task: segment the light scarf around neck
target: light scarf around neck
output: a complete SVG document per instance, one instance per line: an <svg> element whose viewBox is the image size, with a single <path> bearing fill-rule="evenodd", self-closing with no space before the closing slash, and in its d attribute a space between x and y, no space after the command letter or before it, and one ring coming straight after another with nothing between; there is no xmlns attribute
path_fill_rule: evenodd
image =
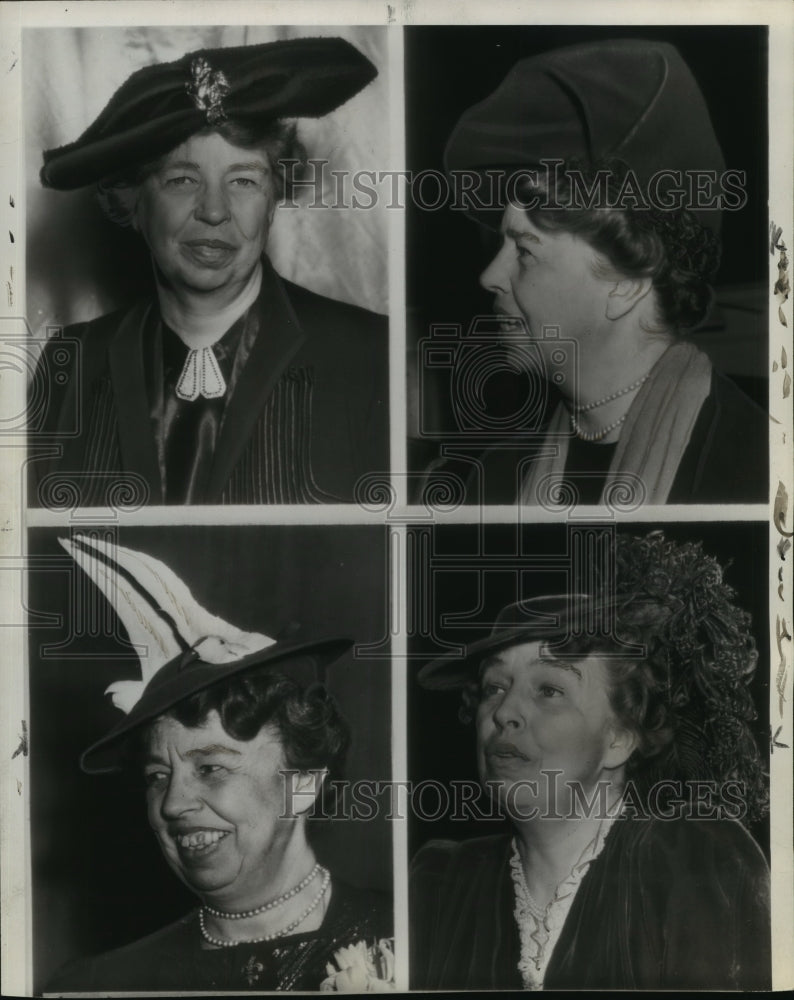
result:
<svg viewBox="0 0 794 1000"><path fill-rule="evenodd" d="M707 356L692 344L677 341L662 354L632 403L622 428L601 495L600 503L626 498L633 494L649 504L663 504L667 502L681 460L688 445L699 413L711 389L712 365ZM571 432L569 412L562 402L555 412L547 431L546 442L556 445L532 462L520 488L519 503L530 506L553 506L555 493L567 493L556 488L563 482Z"/></svg>

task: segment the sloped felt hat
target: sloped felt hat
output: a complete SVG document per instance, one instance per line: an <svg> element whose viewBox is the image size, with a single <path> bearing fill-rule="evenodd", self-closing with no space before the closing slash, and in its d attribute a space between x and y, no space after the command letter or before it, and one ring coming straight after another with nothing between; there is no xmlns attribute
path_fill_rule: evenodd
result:
<svg viewBox="0 0 794 1000"><path fill-rule="evenodd" d="M325 667L344 654L354 643L347 637L300 638L290 630L282 639L241 630L205 610L195 600L184 582L165 564L149 555L83 536L75 536L60 543L108 599L128 633L131 643L144 649L141 658L141 679L116 681L106 689L116 707L125 712L125 717L81 755L81 768L89 774L118 770L121 765L120 751L127 737L135 730L152 721L192 695L253 669L273 668L306 685L323 679Z"/></svg>
<svg viewBox="0 0 794 1000"><path fill-rule="evenodd" d="M345 103L374 79L378 72L370 60L345 39L333 38L298 38L254 45L192 51L176 61L143 67L132 74L116 92L102 112L75 142L45 152L40 176L43 186L64 190L75 189L159 157L205 127L233 120L243 123L299 117L321 117Z"/></svg>
<svg viewBox="0 0 794 1000"><path fill-rule="evenodd" d="M564 657L568 641L597 635L599 654L619 658L635 658L643 653L643 647L620 638L615 627L616 612L622 601L620 596L606 594L596 597L585 594L558 594L537 597L509 604L500 611L489 635L468 645L462 656L454 652L446 653L423 666L418 675L419 682L425 689L452 690L462 688L476 679L479 666L486 657L518 644L549 640L548 653Z"/></svg>
<svg viewBox="0 0 794 1000"><path fill-rule="evenodd" d="M577 161L586 170L608 159L620 159L632 170L644 191L652 177L661 171L724 171L725 163L704 97L693 75L676 48L668 43L641 39L625 39L581 44L532 56L517 62L494 92L462 114L446 145L445 169L483 174L486 169L506 173L539 167L543 160ZM720 210L691 207L700 223L718 229ZM498 226L501 205L471 213L488 226Z"/></svg>

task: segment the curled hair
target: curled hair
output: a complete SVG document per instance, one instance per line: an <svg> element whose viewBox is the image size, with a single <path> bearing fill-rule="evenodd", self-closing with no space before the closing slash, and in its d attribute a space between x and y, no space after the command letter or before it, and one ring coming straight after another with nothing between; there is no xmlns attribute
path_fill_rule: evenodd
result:
<svg viewBox="0 0 794 1000"><path fill-rule="evenodd" d="M279 732L288 766L303 771L327 768L331 777L339 776L349 743L349 729L323 685L315 684L305 689L296 681L272 669L245 672L223 684L217 684L203 690L178 703L166 713L188 728L196 728L205 723L210 712L216 711L225 731L236 740L247 741L253 740L266 724L273 724Z"/></svg>
<svg viewBox="0 0 794 1000"><path fill-rule="evenodd" d="M526 179L518 186L520 197L529 206L541 195L541 207L527 207L528 218L541 230L567 232L583 238L621 275L631 278L651 278L654 289L659 322L668 330L676 332L693 328L705 318L713 296L711 285L719 267L721 248L717 236L699 223L688 209L632 208L614 207L621 185L628 173L628 167L621 161L614 159L597 164L590 170L582 170L577 161L568 162L554 190L548 190L542 182ZM606 174L606 206L582 207L573 188L569 171L581 176L586 185L591 186L599 174Z"/></svg>
<svg viewBox="0 0 794 1000"><path fill-rule="evenodd" d="M297 134L297 127L294 122L283 121L251 123L231 119L201 130L196 135L219 134L231 144L244 149L264 149L268 156L277 200L291 197L295 183L305 173L307 153ZM139 187L145 180L159 169L168 154L102 180L96 187L96 195L104 215L111 221L123 227L129 227L132 223Z"/></svg>
<svg viewBox="0 0 794 1000"><path fill-rule="evenodd" d="M615 625L621 638L634 636L646 649L646 657L633 667L609 663L612 680L612 705L619 718L631 724L641 740L627 773L647 787L662 779L733 781L743 786L748 819L760 819L768 810L768 786L759 751L749 724L758 716L748 687L757 666L758 654L749 615L735 604L735 592L724 580L721 564L703 552L700 543L674 544L658 530L643 538L619 537L616 552L616 577L619 600Z"/></svg>
<svg viewBox="0 0 794 1000"><path fill-rule="evenodd" d="M729 781L743 788L746 821L761 820L768 808L768 784L760 753L750 727L757 714L748 687L759 658L750 628L750 616L735 604L735 591L724 582L721 564L703 552L700 543L674 544L658 530L644 537L620 536L617 541L614 585L617 593L615 633L622 642L644 646L644 657L625 659L609 655L616 647L604 636L577 636L565 642L565 659L602 655L607 671L610 703L619 723L635 735L637 745L626 765L626 775L643 799L657 782L714 781L719 789ZM470 721L479 695L474 684L464 691L461 718ZM599 585L608 597L609 581L601 580Z"/></svg>

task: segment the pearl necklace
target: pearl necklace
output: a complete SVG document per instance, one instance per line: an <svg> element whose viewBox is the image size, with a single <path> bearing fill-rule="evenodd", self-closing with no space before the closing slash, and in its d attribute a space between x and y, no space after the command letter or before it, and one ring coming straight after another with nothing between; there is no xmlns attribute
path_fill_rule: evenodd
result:
<svg viewBox="0 0 794 1000"><path fill-rule="evenodd" d="M272 900L254 909L243 911L225 911L216 909L206 904L202 907L205 912L222 919L235 920L252 917L275 908L294 896L309 884L321 870L325 871L319 863L316 863L308 875L297 885Z"/></svg>
<svg viewBox="0 0 794 1000"><path fill-rule="evenodd" d="M623 396L643 385L645 381L649 378L651 372L647 372L645 375L628 386L591 403L576 405L572 407L573 412L578 413L586 412L597 408Z"/></svg>
<svg viewBox="0 0 794 1000"><path fill-rule="evenodd" d="M626 419L627 414L610 424L591 433L586 432L581 429L573 411L570 415L571 428L579 439L586 442L595 442L599 441L612 431L624 423Z"/></svg>
<svg viewBox="0 0 794 1000"><path fill-rule="evenodd" d="M321 902L326 894L330 880L330 872L323 868L323 878L320 891L300 915L288 925L280 930L269 934L254 938L248 939L232 940L217 938L210 935L205 926L204 919L204 906L199 911L199 923L202 936L207 942L217 947L223 948L267 942L286 936L308 918Z"/></svg>

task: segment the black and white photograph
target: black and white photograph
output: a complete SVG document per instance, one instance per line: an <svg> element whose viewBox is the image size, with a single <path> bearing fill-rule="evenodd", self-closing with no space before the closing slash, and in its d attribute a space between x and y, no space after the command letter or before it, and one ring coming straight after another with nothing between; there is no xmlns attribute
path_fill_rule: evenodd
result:
<svg viewBox="0 0 794 1000"><path fill-rule="evenodd" d="M385 213L376 205L360 212L333 202L333 172L388 168L388 72L383 29L161 28L28 30L23 37L26 105L28 322L47 345L30 393L42 402L30 443L29 503L48 507L67 489L81 506L102 506L120 479L144 504L245 504L350 503L360 475L389 471L388 304Z"/></svg>
<svg viewBox="0 0 794 1000"><path fill-rule="evenodd" d="M387 535L379 528L298 526L56 531L32 533L30 605L43 627L31 627L31 728L38 734L31 758L31 829L35 992L314 990L336 988L334 954L347 947L370 950L388 980L393 951L391 831L381 816L353 823L345 817L341 783L390 777L390 672L388 658L368 658L365 647L382 643L389 627L383 586Z"/></svg>
<svg viewBox="0 0 794 1000"><path fill-rule="evenodd" d="M409 460L420 489L454 475L465 484L468 504L554 505L561 489L587 503L603 502L617 490L648 504L766 503L768 495L768 408L767 29L762 26L441 26L406 29L407 152L415 188L407 222L409 425Z"/></svg>
<svg viewBox="0 0 794 1000"><path fill-rule="evenodd" d="M792 249L794 245L794 8L784 0L215 0L0 0L0 938L0 995L34 997L523 992L785 992L794 990L794 459Z"/></svg>
<svg viewBox="0 0 794 1000"><path fill-rule="evenodd" d="M414 792L410 894L411 984L414 989L761 990L770 987L768 772L768 643L762 626L766 619L766 524L696 524L602 525L436 527L417 573L429 610L429 634L414 641L418 663L409 697L409 746ZM422 663L422 646L436 654Z"/></svg>

